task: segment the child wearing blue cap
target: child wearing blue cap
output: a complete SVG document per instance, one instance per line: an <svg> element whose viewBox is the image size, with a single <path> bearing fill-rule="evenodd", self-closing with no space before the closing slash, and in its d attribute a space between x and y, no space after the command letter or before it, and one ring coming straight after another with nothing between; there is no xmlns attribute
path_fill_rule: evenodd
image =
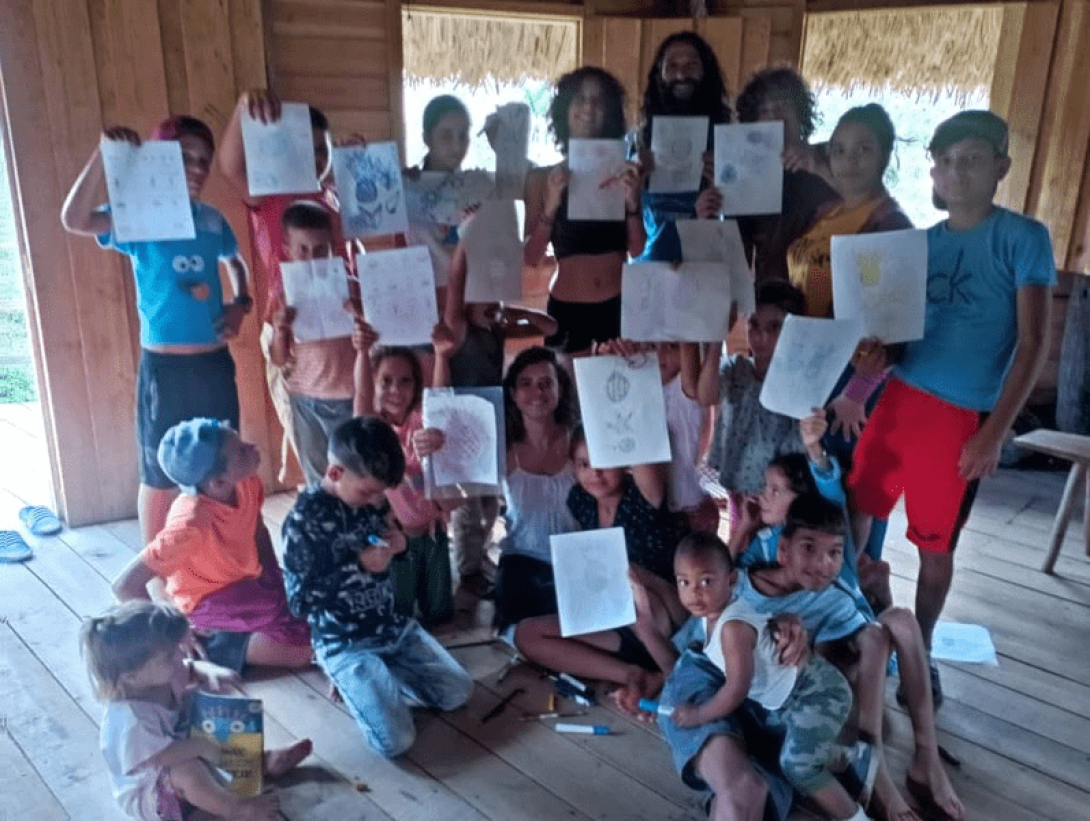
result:
<svg viewBox="0 0 1090 821"><path fill-rule="evenodd" d="M302 668L312 662L308 626L289 612L281 572L261 512L265 492L256 472L261 458L256 446L243 441L227 423L207 418L194 418L170 427L159 444L158 457L162 470L184 493L173 502L164 528L114 581L113 590L120 600L149 599L148 583L154 579L196 628L206 633L203 641L210 661L240 672L246 664Z"/></svg>

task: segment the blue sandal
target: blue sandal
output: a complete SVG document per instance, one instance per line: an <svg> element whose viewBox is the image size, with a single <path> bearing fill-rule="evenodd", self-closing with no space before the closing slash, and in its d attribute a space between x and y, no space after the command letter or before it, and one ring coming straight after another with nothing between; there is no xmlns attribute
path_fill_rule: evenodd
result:
<svg viewBox="0 0 1090 821"><path fill-rule="evenodd" d="M27 560L33 555L33 551L18 532L5 530L0 532L0 563L13 563Z"/></svg>
<svg viewBox="0 0 1090 821"><path fill-rule="evenodd" d="M63 529L63 525L54 513L47 508L40 506L25 506L19 512L19 518L30 533L36 536L49 536L58 533Z"/></svg>

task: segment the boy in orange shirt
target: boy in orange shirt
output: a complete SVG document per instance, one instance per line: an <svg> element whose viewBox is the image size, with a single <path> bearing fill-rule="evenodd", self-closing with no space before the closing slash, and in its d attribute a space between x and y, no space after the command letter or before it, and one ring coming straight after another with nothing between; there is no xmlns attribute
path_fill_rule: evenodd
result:
<svg viewBox="0 0 1090 821"><path fill-rule="evenodd" d="M288 611L281 571L261 515L265 492L256 473L261 457L255 445L244 442L225 422L197 417L175 425L164 436L157 452L162 469L184 492L173 502L163 531L143 549L116 579L112 588L120 601L149 597L148 582L153 581L204 635L204 646L210 661L240 672L246 664L291 667L309 666L312 656L308 627Z"/></svg>

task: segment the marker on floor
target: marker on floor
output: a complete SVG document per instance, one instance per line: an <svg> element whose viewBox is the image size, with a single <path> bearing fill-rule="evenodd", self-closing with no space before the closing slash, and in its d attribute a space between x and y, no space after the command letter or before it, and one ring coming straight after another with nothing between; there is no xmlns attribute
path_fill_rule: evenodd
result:
<svg viewBox="0 0 1090 821"><path fill-rule="evenodd" d="M568 733L600 735L607 735L611 734L610 727L606 725L595 724L593 725L587 725L558 722L553 726L557 732Z"/></svg>

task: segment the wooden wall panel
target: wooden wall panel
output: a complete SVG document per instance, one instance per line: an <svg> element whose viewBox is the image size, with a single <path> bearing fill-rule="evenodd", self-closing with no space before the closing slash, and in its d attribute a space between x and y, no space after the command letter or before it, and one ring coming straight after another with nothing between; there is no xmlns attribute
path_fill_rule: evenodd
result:
<svg viewBox="0 0 1090 821"><path fill-rule="evenodd" d="M739 17L709 17L699 21L696 30L711 46L720 64L729 95L733 98L739 88L743 51L745 22ZM767 52L767 36L764 45Z"/></svg>

